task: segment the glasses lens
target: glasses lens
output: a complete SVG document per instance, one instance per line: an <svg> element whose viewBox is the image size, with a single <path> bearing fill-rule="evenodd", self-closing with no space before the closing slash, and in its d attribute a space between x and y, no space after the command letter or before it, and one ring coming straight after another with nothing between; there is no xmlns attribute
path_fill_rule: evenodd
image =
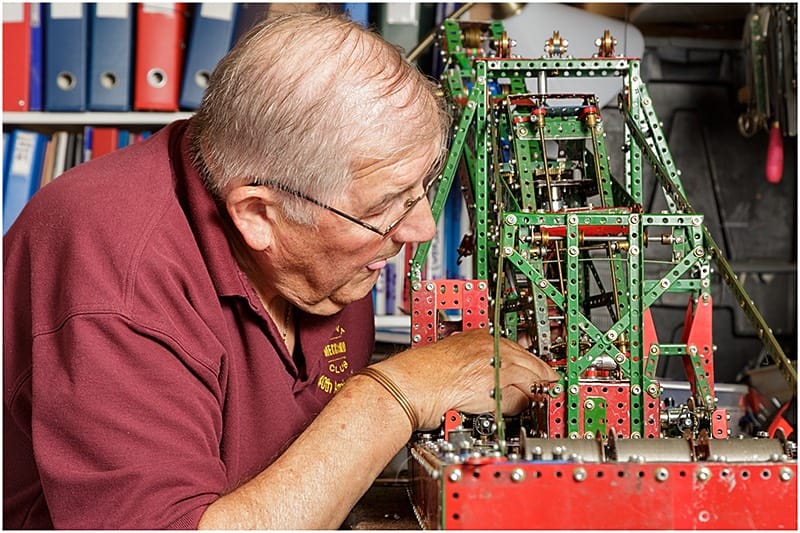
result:
<svg viewBox="0 0 800 533"><path fill-rule="evenodd" d="M417 197L409 200L405 203L405 207L403 212L394 222L387 226L384 232L384 236L389 236L403 221L407 217L420 201L425 199L433 185L442 176L438 175L435 175L425 180L423 193Z"/></svg>

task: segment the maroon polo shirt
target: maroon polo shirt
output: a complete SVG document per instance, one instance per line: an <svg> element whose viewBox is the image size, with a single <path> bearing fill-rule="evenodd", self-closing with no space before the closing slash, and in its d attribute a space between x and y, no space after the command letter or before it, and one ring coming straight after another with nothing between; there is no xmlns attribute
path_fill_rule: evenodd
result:
<svg viewBox="0 0 800 533"><path fill-rule="evenodd" d="M188 161L187 122L173 123L142 143L76 167L39 191L4 238L4 326L4 528L195 528L205 508L221 495L236 488L271 464L327 403L349 375L367 363L374 345L372 302L368 296L329 318L297 313L298 347L294 356L286 351L278 330L235 261L223 231L221 213Z"/></svg>

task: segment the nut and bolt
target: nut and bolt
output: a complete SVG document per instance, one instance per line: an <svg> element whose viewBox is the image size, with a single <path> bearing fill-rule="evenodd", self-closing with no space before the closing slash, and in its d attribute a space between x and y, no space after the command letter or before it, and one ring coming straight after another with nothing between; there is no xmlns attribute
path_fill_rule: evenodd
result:
<svg viewBox="0 0 800 533"><path fill-rule="evenodd" d="M433 283L427 283L426 286L426 290L431 291L432 291L436 288L435 287Z"/></svg>
<svg viewBox="0 0 800 533"><path fill-rule="evenodd" d="M519 468L514 468L516 469L513 469L510 475L512 482L518 483L524 481L525 477L525 473L523 469Z"/></svg>
<svg viewBox="0 0 800 533"><path fill-rule="evenodd" d="M570 394L575 395L577 395L579 392L579 386L577 385L571 385L569 389Z"/></svg>
<svg viewBox="0 0 800 533"><path fill-rule="evenodd" d="M462 471L459 469L453 469L449 474L448 479L452 482L457 482L461 480L462 476Z"/></svg>
<svg viewBox="0 0 800 533"><path fill-rule="evenodd" d="M421 336L417 334L413 336L413 342L415 343L419 343L421 340Z"/></svg>
<svg viewBox="0 0 800 533"><path fill-rule="evenodd" d="M793 473L790 468L784 467L780 469L779 473L779 477L782 481L786 482L791 480L793 477Z"/></svg>
<svg viewBox="0 0 800 533"><path fill-rule="evenodd" d="M696 478L700 481L704 482L709 480L711 477L711 471L706 467L701 467L696 473Z"/></svg>
<svg viewBox="0 0 800 533"><path fill-rule="evenodd" d="M506 223L510 225L515 225L517 221L516 216L512 214L508 214L506 218Z"/></svg>
<svg viewBox="0 0 800 533"><path fill-rule="evenodd" d="M575 481L580 482L581 482L587 479L587 471L582 467L577 467L573 472L573 477Z"/></svg>
<svg viewBox="0 0 800 533"><path fill-rule="evenodd" d="M591 410L595 408L595 404L593 400L591 399L587 399L584 403L584 408L588 410Z"/></svg>
<svg viewBox="0 0 800 533"><path fill-rule="evenodd" d="M660 467L655 470L655 479L660 482L662 482L666 481L669 477L669 472L666 468Z"/></svg>

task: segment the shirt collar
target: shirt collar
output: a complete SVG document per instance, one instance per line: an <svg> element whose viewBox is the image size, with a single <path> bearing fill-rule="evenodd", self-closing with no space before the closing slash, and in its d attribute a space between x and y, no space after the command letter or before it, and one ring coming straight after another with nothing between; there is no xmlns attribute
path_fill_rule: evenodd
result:
<svg viewBox="0 0 800 533"><path fill-rule="evenodd" d="M206 262L207 268L219 296L240 296L246 298L254 309L259 309L258 298L248 279L237 263L230 243L226 234L225 224L230 222L223 206L216 201L206 187L199 171L193 163L189 132L192 127L192 119L176 124L170 138L170 156L176 178L177 192L200 250Z"/></svg>

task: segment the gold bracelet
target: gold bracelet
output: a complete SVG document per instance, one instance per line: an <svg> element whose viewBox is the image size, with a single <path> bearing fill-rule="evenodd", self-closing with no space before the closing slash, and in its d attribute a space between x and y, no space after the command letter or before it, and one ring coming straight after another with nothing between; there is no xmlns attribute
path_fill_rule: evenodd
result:
<svg viewBox="0 0 800 533"><path fill-rule="evenodd" d="M412 427L412 431L416 431L419 425L417 415L410 403L404 394L390 378L381 371L373 367L366 367L357 373L371 378L385 388L396 400L405 412L408 417Z"/></svg>

